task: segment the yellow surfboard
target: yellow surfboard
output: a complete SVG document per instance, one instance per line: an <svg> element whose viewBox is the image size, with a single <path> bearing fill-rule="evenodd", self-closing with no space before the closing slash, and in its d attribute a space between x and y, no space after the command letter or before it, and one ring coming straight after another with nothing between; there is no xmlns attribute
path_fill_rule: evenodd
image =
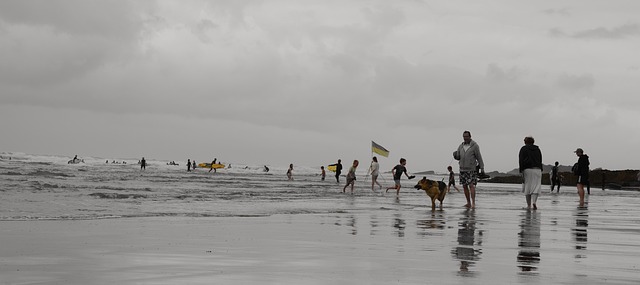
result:
<svg viewBox="0 0 640 285"><path fill-rule="evenodd" d="M329 171L336 172L337 168L338 167L334 164L332 165L328 165L327 168Z"/></svg>
<svg viewBox="0 0 640 285"><path fill-rule="evenodd" d="M211 168L218 169L225 168L225 165L223 164L213 164L213 167L211 167L211 163L200 163L199 165L198 163L198 167L203 168Z"/></svg>

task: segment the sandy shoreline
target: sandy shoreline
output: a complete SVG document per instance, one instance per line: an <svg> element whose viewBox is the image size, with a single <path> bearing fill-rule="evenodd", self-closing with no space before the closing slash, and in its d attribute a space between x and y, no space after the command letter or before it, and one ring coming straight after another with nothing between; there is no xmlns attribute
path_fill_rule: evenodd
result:
<svg viewBox="0 0 640 285"><path fill-rule="evenodd" d="M516 283L537 284L636 284L640 279L637 257L640 253L640 232L635 214L619 201L609 206L605 196L591 198L589 210L566 206L574 201L573 196L547 196L539 202L547 208L532 213L517 206L496 207L497 203L483 206L471 211L454 207L432 213L425 208L399 203L397 207L345 213L280 215L261 217L204 218L167 217L58 221L0 221L0 284L390 284L417 284L432 283L447 284L512 284ZM461 203L462 195L451 195L451 203Z"/></svg>

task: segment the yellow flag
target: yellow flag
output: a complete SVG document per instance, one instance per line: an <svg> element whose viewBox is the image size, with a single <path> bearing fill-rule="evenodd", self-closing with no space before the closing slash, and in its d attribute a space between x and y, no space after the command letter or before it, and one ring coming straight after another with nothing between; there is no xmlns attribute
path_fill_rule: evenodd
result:
<svg viewBox="0 0 640 285"><path fill-rule="evenodd" d="M372 141L372 152L373 152L385 157L388 157L389 153L389 151L383 147Z"/></svg>

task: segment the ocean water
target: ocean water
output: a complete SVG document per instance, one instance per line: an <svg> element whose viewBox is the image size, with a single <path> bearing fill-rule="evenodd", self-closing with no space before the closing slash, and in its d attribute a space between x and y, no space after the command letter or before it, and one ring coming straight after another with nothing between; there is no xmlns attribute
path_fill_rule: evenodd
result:
<svg viewBox="0 0 640 285"><path fill-rule="evenodd" d="M199 272L182 281L195 283L222 279L230 284L260 283L265 277L273 283L292 283L301 278L298 272L307 272L303 284L349 283L364 284L421 284L428 280L441 280L443 284L637 284L640 280L640 268L637 257L640 253L640 192L593 189L586 208L577 208L578 199L575 187L563 187L560 194L550 194L545 185L538 201L539 211L526 210L520 185L479 183L476 210L467 210L461 206L466 202L462 193L452 192L446 198L443 210L433 212L424 192L413 189L416 180L402 180L403 186L400 196L379 190L372 192L365 178L366 167L361 167L354 194L345 194L329 172L326 181L320 181L318 167L295 167L293 181L286 181L286 167L270 166L271 171L264 173L261 165L232 164L232 168L209 173L207 168L188 172L182 161L180 166L168 166L166 161L148 160L147 170L141 171L136 160L127 160L127 164L114 164L102 158L85 158L85 163L67 164L70 157L8 153L0 153L0 220L6 225L15 221L38 224L48 221L103 220L127 223L132 219L168 219L190 231L189 224L195 221L212 219L221 230L207 244L219 250L233 250L234 254L216 256L216 268L225 273L211 273L204 268L206 279ZM384 186L393 186L391 176L386 172L379 180ZM271 265L276 256L290 261L288 266ZM203 261L196 255L188 258L197 269ZM238 262L264 264L259 268L238 266ZM161 275L170 268L160 266L152 274ZM14 280L23 280L19 273L13 272ZM427 178L439 180L444 176L434 175Z"/></svg>
<svg viewBox="0 0 640 285"><path fill-rule="evenodd" d="M327 180L321 181L318 167L294 167L294 181L288 181L285 174L288 166L271 166L269 172L263 172L263 166L254 165L232 164L232 168L220 169L215 173L201 167L188 173L184 161L177 166L167 165L168 161L147 160L147 170L141 170L136 160L118 160L119 164L113 164L113 160L85 157L84 163L74 164L66 163L71 157L1 152L0 157L0 220L85 219L168 216L205 217L262 216L285 214L327 213L374 210L398 205L393 190L386 194L376 187L376 192L371 191L369 177L366 177L366 167L359 167L355 193L351 196L359 198L359 203L345 203L345 196L342 192L345 180L343 175L340 185L335 182L334 173L327 171ZM478 201L490 195L494 201L497 195L512 201L502 206L518 208L522 206L521 200L520 185L481 183L478 187ZM416 191L413 187L418 179L408 180L403 178L402 205L414 209L431 209L423 191ZM611 199L625 201L638 198L637 192L597 190ZM379 179L380 184L390 187L394 184L390 173L383 173ZM575 187L563 187L562 195L575 196ZM441 175L428 175L430 179L441 180L445 177ZM445 202L446 207L450 205L454 192ZM465 200L459 200L454 207L464 204Z"/></svg>
<svg viewBox="0 0 640 285"><path fill-rule="evenodd" d="M2 152L0 156L0 191L3 197L0 201L0 220L87 219L130 217L177 216L200 217L261 216L277 214L324 213L356 210L335 203L344 200L342 188L345 181L344 172L340 185L336 183L333 172L327 171L326 181L321 181L319 167L294 167L294 181L288 181L286 177L287 166L270 166L269 172L265 172L262 165L231 164L231 168L219 169L215 173L203 168L188 172L184 161L178 162L178 166L168 165L169 161L147 160L146 170L141 170L137 160L119 160L85 157L83 163L73 164L66 163L73 157L38 155ZM379 196L381 192L375 193L365 188L364 182L358 183L354 196ZM406 181L405 186L409 196L424 197L412 187L415 181ZM378 180L386 186L393 186L391 175L387 173ZM366 167L361 167L358 171L359 180L366 178ZM359 205L358 208L377 207L381 205ZM429 176L434 179L443 179L439 176Z"/></svg>

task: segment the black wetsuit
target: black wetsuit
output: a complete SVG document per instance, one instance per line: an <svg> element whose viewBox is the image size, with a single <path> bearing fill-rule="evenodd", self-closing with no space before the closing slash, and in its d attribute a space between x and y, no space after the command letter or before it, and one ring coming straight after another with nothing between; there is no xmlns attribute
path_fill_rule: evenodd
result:
<svg viewBox="0 0 640 285"><path fill-rule="evenodd" d="M339 183L339 179L341 172L342 168L342 164L341 163L337 163L336 166L336 174L335 176L338 183Z"/></svg>
<svg viewBox="0 0 640 285"><path fill-rule="evenodd" d="M552 168L551 181L551 191L552 193L556 185L557 185L558 190L557 191L559 194L560 184L561 186L558 174L558 168L559 167L555 166Z"/></svg>

